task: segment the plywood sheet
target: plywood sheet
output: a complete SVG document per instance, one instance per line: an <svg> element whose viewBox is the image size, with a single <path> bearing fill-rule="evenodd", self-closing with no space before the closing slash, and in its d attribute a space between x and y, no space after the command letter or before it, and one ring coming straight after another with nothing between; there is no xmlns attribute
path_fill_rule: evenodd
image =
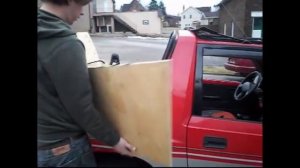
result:
<svg viewBox="0 0 300 168"><path fill-rule="evenodd" d="M113 66L97 62L92 64L88 64L99 60L96 49L88 33L86 32L78 32L77 37L82 41L85 46L86 52L86 58L90 73L94 91L96 106L100 112L105 112L115 125L123 137L136 147L136 156L149 160L160 165L171 166L171 88L170 61L165 61L147 62L123 65Z"/></svg>
<svg viewBox="0 0 300 168"><path fill-rule="evenodd" d="M148 159L151 161L167 166L171 166L171 88L170 61L157 61L155 62L146 62L131 64L116 66L96 68L90 68L90 72L95 95L96 108L100 111L104 111L113 122L122 135L126 139L132 144L137 147L136 156Z"/></svg>

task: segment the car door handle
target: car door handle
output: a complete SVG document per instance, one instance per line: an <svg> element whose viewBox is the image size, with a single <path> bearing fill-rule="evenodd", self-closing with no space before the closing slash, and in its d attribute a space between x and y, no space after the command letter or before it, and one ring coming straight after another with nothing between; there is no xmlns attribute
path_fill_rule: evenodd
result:
<svg viewBox="0 0 300 168"><path fill-rule="evenodd" d="M204 147L208 148L212 148L223 149L227 147L227 140L225 138L215 137L204 137L204 142L203 140L204 144L203 143Z"/></svg>

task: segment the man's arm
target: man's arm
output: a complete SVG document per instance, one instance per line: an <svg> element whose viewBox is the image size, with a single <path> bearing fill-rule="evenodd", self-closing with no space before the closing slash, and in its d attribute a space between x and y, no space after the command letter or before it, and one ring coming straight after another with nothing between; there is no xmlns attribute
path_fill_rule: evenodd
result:
<svg viewBox="0 0 300 168"><path fill-rule="evenodd" d="M119 135L114 129L111 123L107 119L103 113L98 112L95 108L93 104L92 95L92 90L89 77L88 71L85 60L85 51L83 45L79 41L73 40L65 42L56 48L52 53L49 60L44 63L45 68L54 84L61 101L64 106L66 110L74 120L77 123L87 132L97 139L107 144L112 146L117 144L120 139Z"/></svg>

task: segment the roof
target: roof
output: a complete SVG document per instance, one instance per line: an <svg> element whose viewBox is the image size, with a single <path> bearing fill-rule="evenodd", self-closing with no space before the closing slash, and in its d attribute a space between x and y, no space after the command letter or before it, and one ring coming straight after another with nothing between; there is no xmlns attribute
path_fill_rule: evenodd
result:
<svg viewBox="0 0 300 168"><path fill-rule="evenodd" d="M206 18L217 17L219 17L219 11L214 11L216 12L211 12L205 13Z"/></svg>
<svg viewBox="0 0 300 168"><path fill-rule="evenodd" d="M195 8L198 10L204 13L204 14L206 18L219 17L219 11L211 12L211 7L197 7L199 8Z"/></svg>
<svg viewBox="0 0 300 168"><path fill-rule="evenodd" d="M179 21L181 20L181 17L179 16L170 15L166 15L165 18L166 21L176 21L174 22Z"/></svg>
<svg viewBox="0 0 300 168"><path fill-rule="evenodd" d="M125 4L121 6L121 10L122 12L133 11L146 11L146 9L142 6L138 0L131 0L133 1L129 4Z"/></svg>
<svg viewBox="0 0 300 168"><path fill-rule="evenodd" d="M195 8L198 9L200 11L205 13L206 12L210 12L211 11L211 7L197 7L199 8Z"/></svg>
<svg viewBox="0 0 300 168"><path fill-rule="evenodd" d="M168 15L166 15L166 18L177 19L179 19L180 21L181 17L180 16Z"/></svg>
<svg viewBox="0 0 300 168"><path fill-rule="evenodd" d="M131 10L130 9L130 4L125 4L121 6L121 11L123 12Z"/></svg>
<svg viewBox="0 0 300 168"><path fill-rule="evenodd" d="M214 6L220 6L222 3L224 5L226 3L230 1L231 0L223 0L218 4Z"/></svg>

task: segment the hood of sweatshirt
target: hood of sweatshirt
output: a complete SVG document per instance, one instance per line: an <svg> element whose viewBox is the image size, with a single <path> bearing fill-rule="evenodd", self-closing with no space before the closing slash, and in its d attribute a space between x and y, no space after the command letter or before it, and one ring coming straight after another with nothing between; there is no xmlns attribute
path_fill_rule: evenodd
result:
<svg viewBox="0 0 300 168"><path fill-rule="evenodd" d="M38 39L56 38L57 37L64 37L72 35L75 35L75 32L72 31L69 24L65 23L62 19L55 15L43 10L39 9L38 10L37 23L37 27Z"/></svg>

